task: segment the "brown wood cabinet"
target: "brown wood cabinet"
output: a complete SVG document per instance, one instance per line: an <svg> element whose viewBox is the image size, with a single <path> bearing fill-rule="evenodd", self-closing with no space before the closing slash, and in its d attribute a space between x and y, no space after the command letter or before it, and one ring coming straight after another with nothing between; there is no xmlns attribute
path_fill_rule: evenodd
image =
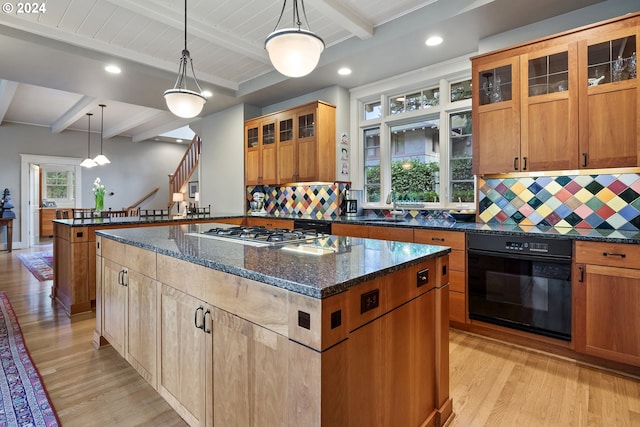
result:
<svg viewBox="0 0 640 427"><path fill-rule="evenodd" d="M245 185L277 184L277 156L276 133L276 121L275 117L261 117L245 122Z"/></svg>
<svg viewBox="0 0 640 427"><path fill-rule="evenodd" d="M636 245L625 244L575 241L575 265L574 295L576 320L575 335L576 350L594 356L635 366L640 366L640 342L637 325L640 325L640 253Z"/></svg>
<svg viewBox="0 0 640 427"><path fill-rule="evenodd" d="M620 55L620 64L627 64L640 39L640 14L636 13L472 58L473 108L473 169L476 174L488 174L536 171L553 171L582 168L637 167L640 163L640 121L638 114L640 99L637 78L631 77L627 70L615 75L613 70Z"/></svg>
<svg viewBox="0 0 640 427"><path fill-rule="evenodd" d="M44 208L40 210L40 236L53 237L53 220L56 219L56 208Z"/></svg>
<svg viewBox="0 0 640 427"><path fill-rule="evenodd" d="M156 308L155 253L109 240L98 239L103 247L95 258L100 279L97 299L105 309L97 311L96 316L103 332L103 337L151 384L156 388Z"/></svg>
<svg viewBox="0 0 640 427"><path fill-rule="evenodd" d="M254 217L246 217L246 226L255 226L269 228L294 229L293 220L281 219L268 218Z"/></svg>
<svg viewBox="0 0 640 427"><path fill-rule="evenodd" d="M282 184L296 182L325 181L336 181L336 144L335 106L321 101L311 103L245 121L245 185Z"/></svg>
<svg viewBox="0 0 640 427"><path fill-rule="evenodd" d="M452 248L449 258L449 265L450 269L449 274L449 320L454 323L463 324L467 322L468 313L467 306L467 265L466 236L464 232L421 229L414 229L414 242L434 245L447 246Z"/></svg>

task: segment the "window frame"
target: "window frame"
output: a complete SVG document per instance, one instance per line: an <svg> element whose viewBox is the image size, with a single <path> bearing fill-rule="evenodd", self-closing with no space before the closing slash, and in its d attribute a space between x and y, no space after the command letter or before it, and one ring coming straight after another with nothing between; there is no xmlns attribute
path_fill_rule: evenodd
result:
<svg viewBox="0 0 640 427"><path fill-rule="evenodd" d="M364 130L376 127L380 127L380 202L370 202L366 201L366 191L363 191L362 207L366 209L388 209L392 206L385 204L386 196L391 190L391 127L398 124L437 118L440 124L440 168L439 175L438 202L429 202L409 209L475 209L477 194L477 179L474 175L474 201L461 203L451 200L450 166L451 156L450 115L471 110L471 98L451 101L451 86L471 79L471 70L468 62L457 71L442 75L437 79L416 78L415 83L395 86L391 84L383 84L379 92L358 97L357 90L352 91L352 104L358 111L358 120L353 130L357 129L359 149L357 151L361 167L356 171L352 188L365 190L365 161ZM409 94L435 87L437 81L440 93L439 105L407 112L391 114L389 110L390 99L401 93ZM383 106L380 119L364 120L364 105L379 101ZM398 78L396 82L400 83L402 79Z"/></svg>
<svg viewBox="0 0 640 427"><path fill-rule="evenodd" d="M77 189L76 184L77 180L75 166L55 165L48 165L41 167L42 173L41 171L42 179L41 183L42 193L42 199L53 201L55 201L57 205L62 207L73 206L75 202ZM47 197L47 189L49 186L47 182L47 173L59 173L64 171L67 175L66 176L67 198L55 198Z"/></svg>

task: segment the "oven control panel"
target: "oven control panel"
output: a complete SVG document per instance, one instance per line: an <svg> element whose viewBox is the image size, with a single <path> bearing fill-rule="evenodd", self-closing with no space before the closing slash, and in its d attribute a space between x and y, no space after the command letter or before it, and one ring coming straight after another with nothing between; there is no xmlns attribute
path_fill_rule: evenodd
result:
<svg viewBox="0 0 640 427"><path fill-rule="evenodd" d="M505 249L511 251L529 252L548 253L549 251L549 247L547 243L541 243L521 241L506 241Z"/></svg>

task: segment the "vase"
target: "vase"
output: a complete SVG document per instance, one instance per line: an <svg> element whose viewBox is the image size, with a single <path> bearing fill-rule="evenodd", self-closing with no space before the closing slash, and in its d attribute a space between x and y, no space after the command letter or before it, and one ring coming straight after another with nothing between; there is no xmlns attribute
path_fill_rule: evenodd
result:
<svg viewBox="0 0 640 427"><path fill-rule="evenodd" d="M95 197L95 211L98 212L102 212L104 209L104 194L96 194Z"/></svg>

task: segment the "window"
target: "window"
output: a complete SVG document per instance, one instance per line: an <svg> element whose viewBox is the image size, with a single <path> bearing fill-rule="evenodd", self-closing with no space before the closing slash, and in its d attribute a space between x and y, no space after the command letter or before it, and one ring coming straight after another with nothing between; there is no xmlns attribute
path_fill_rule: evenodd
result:
<svg viewBox="0 0 640 427"><path fill-rule="evenodd" d="M433 119L402 125L398 125L390 127L391 158L391 186L395 193L397 202L406 203L414 203L437 202L439 198L438 180L440 157L440 147L439 136L440 128L438 119Z"/></svg>
<svg viewBox="0 0 640 427"><path fill-rule="evenodd" d="M364 142L365 176L365 188L366 202L380 202L381 185L380 154L380 127L368 129L364 130Z"/></svg>
<svg viewBox="0 0 640 427"><path fill-rule="evenodd" d="M364 206L370 208L388 207L385 203L388 194L393 190L400 207L419 209L429 208L444 209L464 207L471 208L475 206L475 178L472 173L471 96L471 82L466 71L467 79L441 80L438 86L424 86L417 90L404 90L388 96L383 93L379 94L380 102L372 102L370 93L367 100L360 104L362 109L361 134L364 161L363 182L365 197ZM380 105L387 105L386 109L379 110Z"/></svg>
<svg viewBox="0 0 640 427"><path fill-rule="evenodd" d="M53 200L59 203L71 202L75 198L75 175L73 167L67 168L62 166L58 167L53 166L43 170L43 198L49 200Z"/></svg>

